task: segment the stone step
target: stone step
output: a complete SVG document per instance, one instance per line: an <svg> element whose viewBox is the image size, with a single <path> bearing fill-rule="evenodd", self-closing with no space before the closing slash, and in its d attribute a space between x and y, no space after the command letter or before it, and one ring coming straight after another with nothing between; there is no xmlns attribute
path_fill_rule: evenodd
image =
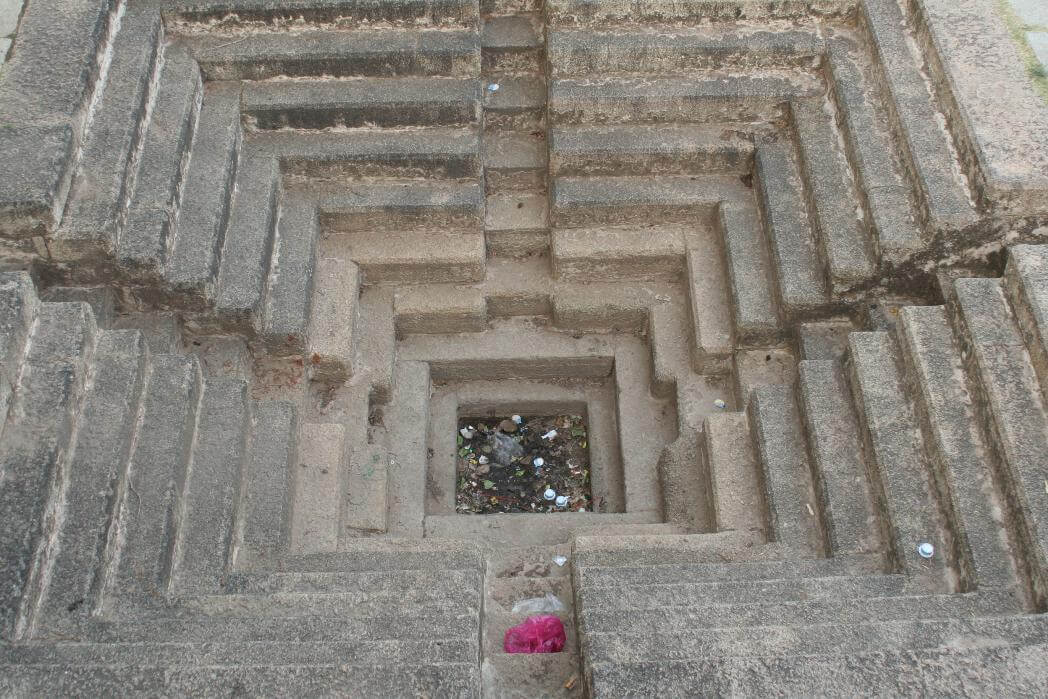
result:
<svg viewBox="0 0 1048 699"><path fill-rule="evenodd" d="M550 31L548 42L549 65L554 77L616 73L633 73L684 74L712 69L741 68L746 69L796 67L807 68L816 64L824 50L824 43L815 32L799 30L776 31L758 27L747 28L736 25L711 25L687 28L671 25L636 28L635 24L615 30L567 29Z"/></svg>
<svg viewBox="0 0 1048 699"><path fill-rule="evenodd" d="M295 177L316 177L328 179L387 177L440 179L447 178L474 178L480 174L480 139L477 129L438 126L401 129L361 128L342 131L309 132L292 130L262 131L249 135L248 145L252 149L279 160L282 173Z"/></svg>
<svg viewBox="0 0 1048 699"><path fill-rule="evenodd" d="M608 536L655 535L684 533L677 526L660 522L656 513L648 512L601 514L590 512L554 512L548 513L495 514L476 516L458 514L446 515L429 515L425 517L425 536L435 538L451 538L482 539L507 545L557 544L569 541L572 536L599 532Z"/></svg>
<svg viewBox="0 0 1048 699"><path fill-rule="evenodd" d="M318 212L314 202L295 197L286 197L280 204L266 283L266 290L259 325L264 340L269 347L279 352L300 352L306 347L314 273L316 241L319 230Z"/></svg>
<svg viewBox="0 0 1048 699"><path fill-rule="evenodd" d="M477 696L480 690L479 671L476 662L466 663L391 665L353 665L341 662L325 665L289 665L269 664L233 667L120 665L93 665L65 669L59 674L51 666L13 666L0 683L0 690L15 693L24 691L33 694L82 694L86 691L109 695L127 693L129 686L144 694L191 695L212 692L217 687L240 687L252 694L292 694L306 688L324 694L338 694L350 686L362 696L422 694L432 696Z"/></svg>
<svg viewBox="0 0 1048 699"><path fill-rule="evenodd" d="M849 356L847 368L869 470L872 488L876 498L875 508L880 514L882 532L881 537L886 546L891 569L925 577L940 584L943 568L954 563L940 536L941 531L935 492L930 486L928 468L921 450L920 433L912 405L906 393L896 360L896 350L889 335L883 332L854 332L849 334ZM921 559L916 547L923 542L932 543L937 553L930 559Z"/></svg>
<svg viewBox="0 0 1048 699"><path fill-rule="evenodd" d="M1048 491L1044 486L1048 473L1044 455L1048 449L1048 419L1042 390L1037 384L1034 368L1000 279L957 279L954 284L958 319L957 330L974 394L974 405L996 457L998 475L1015 527L1016 546L1023 552L1035 597L1039 602L1048 598L1048 552Z"/></svg>
<svg viewBox="0 0 1048 699"><path fill-rule="evenodd" d="M177 514L190 465L190 457L203 381L198 361L194 356L161 354L152 356L126 477L118 482L115 498L116 531L111 534L106 553L105 588L101 591L103 603L114 593L161 595L166 591L171 570L171 559L177 531Z"/></svg>
<svg viewBox="0 0 1048 699"><path fill-rule="evenodd" d="M480 609L479 585L472 589L459 587L441 580L432 582L421 588L361 591L321 594L289 593L273 593L261 595L224 594L183 600L184 607L194 613L227 617L305 617L314 616L346 618L351 617L369 617L394 607L399 615L424 614L431 608L438 607L450 613L454 609L457 613L476 612ZM150 612L154 619L166 616L163 612Z"/></svg>
<svg viewBox="0 0 1048 699"><path fill-rule="evenodd" d="M18 623L24 612L22 606L38 594L41 582L37 549L40 539L52 536L55 523L45 516L53 500L61 495L56 489L68 478L63 456L74 431L75 413L83 392L96 342L96 326L90 307L85 303L35 303L27 277L15 274L13 291L5 295L3 329L12 328L4 343L13 351L20 334L19 326L36 305L36 314L13 389L0 444L0 513L5 524L0 535L0 565L7 581L0 592L0 636L8 640L22 633Z"/></svg>
<svg viewBox="0 0 1048 699"><path fill-rule="evenodd" d="M689 607L671 606L644 609L579 607L578 614L583 634L615 633L626 627L638 635L682 632L693 629L727 627L759 629L769 626L801 626L809 624L829 624L852 625L880 621L965 618L1008 614L1014 611L1015 597L1012 592L944 595L914 595L785 601L766 600L752 603L728 603Z"/></svg>
<svg viewBox="0 0 1048 699"><path fill-rule="evenodd" d="M156 643L63 643L22 645L5 654L1 667L52 666L82 667L115 666L166 666L226 668L258 665L311 666L333 664L350 659L358 666L411 665L426 663L475 663L476 645L468 639L437 638L424 640L340 641L315 643L311 642L257 642L203 643L166 642Z"/></svg>
<svg viewBox="0 0 1048 699"><path fill-rule="evenodd" d="M478 332L487 326L487 308L483 290L471 287L425 285L398 290L394 296L394 321L398 336L416 333L432 334Z"/></svg>
<svg viewBox="0 0 1048 699"><path fill-rule="evenodd" d="M467 125L477 121L480 84L474 79L429 76L423 77L333 79L259 82L244 84L241 110L250 123L259 129L297 128L304 129L322 129L331 127Z"/></svg>
<svg viewBox="0 0 1048 699"><path fill-rule="evenodd" d="M804 187L793 146L787 142L758 145L754 160L754 182L771 259L778 304L787 317L803 316L826 304L828 300L826 275L822 267L805 200Z"/></svg>
<svg viewBox="0 0 1048 699"><path fill-rule="evenodd" d="M770 655L740 658L723 657L673 662L662 661L601 663L589 667L590 685L594 696L616 696L625 687L642 686L653 694L729 694L738 690L740 678L745 677L745 689L759 695L847 696L854 693L856 687L869 694L917 694L938 688L962 686L978 675L978 692L1027 694L1037 692L1048 679L1043 665L1029 661L1048 652L1048 645L981 648L875 651L867 653L812 655Z"/></svg>
<svg viewBox="0 0 1048 699"><path fill-rule="evenodd" d="M345 429L343 425L332 423L306 423L301 425L297 455L298 468L294 469L291 520L290 553L303 554L337 551L339 541L342 492L340 486L345 448Z"/></svg>
<svg viewBox="0 0 1048 699"><path fill-rule="evenodd" d="M784 543L790 547L815 553L824 551L824 540L819 521L818 501L815 496L801 419L793 388L781 385L757 386L751 394L748 413L761 468L759 480L763 486L763 498L767 516L769 540Z"/></svg>
<svg viewBox="0 0 1048 699"><path fill-rule="evenodd" d="M418 569L412 570L329 572L276 572L261 574L242 573L233 575L225 590L230 593L264 595L280 593L307 594L335 594L352 593L387 595L391 598L404 594L406 600L419 591L434 586L434 574L432 570ZM447 582L447 586L476 589L480 585L481 573L475 570L446 570L441 573L441 580Z"/></svg>
<svg viewBox="0 0 1048 699"><path fill-rule="evenodd" d="M709 475L713 525L717 531L729 531L733 530L763 532L766 523L761 515L761 492L758 480L758 463L746 415L742 413L715 413L707 416L704 421L701 442Z"/></svg>
<svg viewBox="0 0 1048 699"><path fill-rule="evenodd" d="M211 83L205 87L190 156L178 205L178 217L169 247L165 276L170 284L200 300L204 298L217 273L220 248L228 221L230 203L237 171L241 140L239 102L240 86L234 83Z"/></svg>
<svg viewBox="0 0 1048 699"><path fill-rule="evenodd" d="M617 224L688 223L694 226L696 219L714 222L717 206L724 201L743 201L749 190L736 178L711 176L701 177L678 176L652 177L638 176L634 177L558 177L553 180L550 213L552 226L567 228L605 224Z"/></svg>
<svg viewBox="0 0 1048 699"><path fill-rule="evenodd" d="M734 323L734 341L736 347L766 346L775 343L782 333L771 281L772 266L769 252L766 246L757 209L750 201L739 205L727 202L719 207L718 218L719 228L724 239L725 267L727 271Z"/></svg>
<svg viewBox="0 0 1048 699"><path fill-rule="evenodd" d="M925 444L943 501L949 503L947 518L958 549L953 555L958 562L963 590L987 586L1003 587L1016 583L1008 542L1009 537L1003 515L1005 507L997 491L985 488L994 478L986 444L977 420L959 352L944 307L911 307L902 308L896 328L899 343L912 384Z"/></svg>
<svg viewBox="0 0 1048 699"><path fill-rule="evenodd" d="M378 231L344 235L343 256L354 261L360 268L365 283L402 282L413 283L422 279L432 283L446 283L479 281L484 278L485 252L483 232L436 231L428 232L415 232Z"/></svg>
<svg viewBox="0 0 1048 699"><path fill-rule="evenodd" d="M483 107L485 128L491 130L542 130L547 113L547 86L544 78L536 75L514 76L489 77L484 83ZM497 90L489 89L494 85L499 85Z"/></svg>
<svg viewBox="0 0 1048 699"><path fill-rule="evenodd" d="M382 29L367 28L347 31L272 32L247 34L236 40L225 34L190 35L186 43L197 59L205 80L244 80L257 81L280 77L374 77L478 75L480 68L480 42L476 31L465 29L442 30L407 28Z"/></svg>
<svg viewBox="0 0 1048 699"><path fill-rule="evenodd" d="M857 189L880 259L893 263L902 262L921 250L924 244L909 190L900 167L896 163L895 150L890 133L882 124L882 120L869 95L876 94L876 88L867 81L852 55L858 49L848 41L830 40L827 59L830 76L831 94L837 113L849 161L857 180Z"/></svg>
<svg viewBox="0 0 1048 699"><path fill-rule="evenodd" d="M297 462L296 444L298 421L297 410L292 403L281 401L262 401L254 404L246 459L244 463L243 496L240 505L242 512L239 518L242 523L234 553L233 565L260 566L272 565L288 551L290 543L292 470Z"/></svg>
<svg viewBox="0 0 1048 699"><path fill-rule="evenodd" d="M98 333L91 379L77 417L78 426L69 448L68 480L57 551L49 562L50 581L44 590L35 622L35 627L54 631L69 621L70 609L91 611L98 599L96 577L103 567L107 539L115 513L111 495L125 475L124 470L131 447L145 382L149 352L142 334L135 330L111 330Z"/></svg>
<svg viewBox="0 0 1048 699"><path fill-rule="evenodd" d="M6 417L12 388L18 383L18 376L25 353L25 345L32 331L32 327L39 311L40 300L30 273L22 271L13 272L0 272L0 379L3 383L4 391L0 414Z"/></svg>
<svg viewBox="0 0 1048 699"><path fill-rule="evenodd" d="M750 629L714 629L645 636L637 635L597 634L587 635L585 642L587 660L591 663L658 660L670 662L701 658L781 655L806 656L826 654L907 651L952 647L955 638L994 638L997 646L1034 644L1044 639L1045 619L1038 615L994 618L928 620L920 619L865 623L857 625L825 624L792 627L776 626L763 627L759 636Z"/></svg>
<svg viewBox="0 0 1048 699"><path fill-rule="evenodd" d="M617 3L593 3L586 0L552 0L547 8L547 19L553 27L600 25L630 23L668 23L685 25L702 24L718 21L803 19L810 16L814 9L822 16L833 17L848 13L849 5L836 2L818 2L815 7L809 0L786 0L772 4L758 0L655 0L640 6Z"/></svg>
<svg viewBox="0 0 1048 699"><path fill-rule="evenodd" d="M554 277L559 280L591 280L656 279L675 278L682 272L685 265L685 232L681 226L644 227L639 226L557 229L551 233L551 260Z"/></svg>
<svg viewBox="0 0 1048 699"><path fill-rule="evenodd" d="M225 582L233 538L234 519L242 476L242 461L246 455L245 443L249 418L248 411L247 385L242 379L209 377L205 381L200 403L189 468L179 510L175 516L177 529L169 590L177 593L215 591Z"/></svg>
<svg viewBox="0 0 1048 699"><path fill-rule="evenodd" d="M584 692L578 655L566 646L563 652L552 654L508 654L504 653L485 655L481 664L482 689L485 696L512 697L522 699L538 696L582 697Z"/></svg>
<svg viewBox="0 0 1048 699"><path fill-rule="evenodd" d="M844 291L869 279L876 273L877 260L872 256L864 222L859 219L859 204L845 154L840 151L834 118L821 98L794 100L790 103L791 124L800 152L799 163L819 254L833 291Z"/></svg>
<svg viewBox="0 0 1048 699"><path fill-rule="evenodd" d="M343 552L306 555L293 555L286 557L282 564L285 569L301 572L342 572L427 569L433 572L456 569L481 569L485 561L478 546L471 542L442 539L400 539L356 539L351 542L343 542Z"/></svg>
<svg viewBox="0 0 1048 699"><path fill-rule="evenodd" d="M867 476L867 469L863 456L860 428L854 410L851 393L841 367L833 360L803 360L798 363L797 393L807 436L808 451L813 469L813 482L829 556L879 552L881 548L875 501Z"/></svg>
<svg viewBox="0 0 1048 699"><path fill-rule="evenodd" d="M402 0L384 0L372 3L362 3L355 0L298 0L289 4L275 4L269 0L181 0L167 9L167 15L185 22L207 22L221 19L225 26L260 22L278 24L298 19L313 23L325 23L338 22L340 26L383 24L413 27L424 26L477 27L479 11L477 3L466 0L434 0L423 4Z"/></svg>
<svg viewBox="0 0 1048 699"><path fill-rule="evenodd" d="M1009 248L1004 280L1011 304L1028 349L1042 392L1048 402L1048 245L1016 245Z"/></svg>
<svg viewBox="0 0 1048 699"><path fill-rule="evenodd" d="M647 330L650 311L655 302L654 294L648 289L624 285L618 282L591 282L582 284L565 284L556 286L552 300L553 322L556 327L568 329L590 329L597 330L610 327L622 331L629 330L640 331Z"/></svg>
<svg viewBox="0 0 1048 699"><path fill-rule="evenodd" d="M99 622L90 632L91 638L106 643L166 642L174 638L187 643L209 642L218 644L244 642L315 642L413 640L431 636L435 629L440 629L440 638L475 638L479 635L480 611L459 604L449 605L438 604L406 607L402 612L394 605L385 606L372 615L347 615L343 617L317 616L213 616L194 614L166 617L163 624L158 624L154 615L148 613L127 619Z"/></svg>
<svg viewBox="0 0 1048 699"><path fill-rule="evenodd" d="M546 136L542 131L510 131L498 130L484 134L483 161L486 193L490 195L496 193L523 191L530 192L543 191L546 186L546 174L548 158L548 150Z"/></svg>
<svg viewBox="0 0 1048 699"><path fill-rule="evenodd" d="M545 52L542 17L537 13L523 13L519 14L488 16L483 19L481 35L482 55L482 69L485 75L536 73L542 71Z"/></svg>
<svg viewBox="0 0 1048 699"><path fill-rule="evenodd" d="M780 580L659 583L639 583L579 589L576 601L579 608L587 611L627 608L636 609L675 607L701 607L721 604L736 605L766 602L773 599L782 602L833 600L837 601L850 599L857 601L870 597L889 597L920 592L919 586L903 575L861 577L795 578Z"/></svg>
<svg viewBox="0 0 1048 699"><path fill-rule="evenodd" d="M355 338L360 290L360 270L354 262L335 257L324 257L317 260L313 278L313 294L308 332L308 352L314 379L328 381L343 381L351 375L356 349Z"/></svg>
<svg viewBox="0 0 1048 699"><path fill-rule="evenodd" d="M518 191L487 195L484 227L487 248L490 255L519 257L546 250L549 246L549 208L548 197L543 194Z"/></svg>
<svg viewBox="0 0 1048 699"><path fill-rule="evenodd" d="M728 287L727 272L723 263L723 239L713 227L700 229L692 234L692 240L686 251L686 280L693 335L691 345L694 370L710 373L722 374L729 371L733 349L733 324Z"/></svg>
<svg viewBox="0 0 1048 699"><path fill-rule="evenodd" d="M558 126L550 129L550 173L557 176L642 175L703 175L724 172L742 175L751 172L754 147L750 141L732 137L730 129L723 125L667 125L658 126L636 125L607 126L603 125Z"/></svg>
<svg viewBox="0 0 1048 699"><path fill-rule="evenodd" d="M576 537L572 557L573 564L578 570L588 566L619 566L712 563L723 563L731 561L777 560L789 557L797 552L777 544L765 544L763 536L752 532L729 531L707 534L672 535L649 537L584 535Z"/></svg>
<svg viewBox="0 0 1048 699"><path fill-rule="evenodd" d="M168 46L165 50L155 99L150 120L145 128L134 186L128 205L127 218L116 243L115 254L121 264L156 277L162 271L175 223L179 192L184 180L184 166L188 161L203 90L200 74L193 59L180 47Z"/></svg>
<svg viewBox="0 0 1048 699"><path fill-rule="evenodd" d="M331 234L380 231L403 232L413 228L417 230L468 229L481 227L484 198L482 187L476 182L442 182L422 183L412 180L386 181L331 185L311 185L307 190L317 202L326 232Z"/></svg>
<svg viewBox="0 0 1048 699"><path fill-rule="evenodd" d="M549 115L554 124L615 123L659 123L674 122L689 123L767 121L782 117L780 104L789 98L813 94L816 88L814 82L802 77L785 78L778 74L754 72L743 76L726 74L707 77L609 77L593 79L560 78L552 80L549 87Z"/></svg>
<svg viewBox="0 0 1048 699"><path fill-rule="evenodd" d="M105 85L86 133L64 212L64 223L51 239L51 253L59 259L96 258L111 252L117 242L118 232L135 176L132 166L139 152L143 120L149 110L149 100L153 97L151 84L161 57L161 15L155 8L133 8L122 15L119 30L108 48L109 62Z"/></svg>
<svg viewBox="0 0 1048 699"><path fill-rule="evenodd" d="M764 561L741 561L729 563L689 563L645 565L597 566L589 565L577 567L575 577L577 590L642 583L648 584L669 583L688 581L726 581L779 580L796 578L869 575L882 572L883 563L879 556L863 555L859 556L841 556L825 559L796 559Z"/></svg>
<svg viewBox="0 0 1048 699"><path fill-rule="evenodd" d="M953 147L945 116L938 109L926 76L924 60L914 53L915 46L901 8L891 0L874 0L864 3L859 14L861 24L869 39L874 55L874 75L887 99L885 103L893 131L899 139L903 162L911 183L917 190L922 222L934 231L961 230L974 223L975 213Z"/></svg>
<svg viewBox="0 0 1048 699"><path fill-rule="evenodd" d="M340 536L366 537L388 531L389 489L389 470L392 464L390 455L384 444L369 444L354 448L350 458L349 468L344 478L345 495L343 506Z"/></svg>
<svg viewBox="0 0 1048 699"><path fill-rule="evenodd" d="M265 295L266 274L271 262L277 218L280 176L277 160L246 147L241 154L224 240L219 259L215 295L215 312L242 328L251 328Z"/></svg>

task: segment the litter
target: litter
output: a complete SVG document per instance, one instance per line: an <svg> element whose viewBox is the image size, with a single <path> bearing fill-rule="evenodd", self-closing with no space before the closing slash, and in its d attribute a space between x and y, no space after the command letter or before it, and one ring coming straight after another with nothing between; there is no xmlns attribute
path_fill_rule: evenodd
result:
<svg viewBox="0 0 1048 699"><path fill-rule="evenodd" d="M472 439L476 434L476 430L472 425L467 427L462 427L459 431L463 438L468 439Z"/></svg>
<svg viewBox="0 0 1048 699"><path fill-rule="evenodd" d="M519 415L512 415L511 418L512 422L517 423L515 424L520 425L523 421L522 417Z"/></svg>
<svg viewBox="0 0 1048 699"><path fill-rule="evenodd" d="M568 560L566 556L561 555L553 556L553 562L557 565L561 567L565 565Z"/></svg>
<svg viewBox="0 0 1048 699"><path fill-rule="evenodd" d="M926 542L922 542L917 548L918 553L922 558L929 559L933 557L935 550L933 544Z"/></svg>
<svg viewBox="0 0 1048 699"><path fill-rule="evenodd" d="M496 83L492 83L487 86L488 91L491 92L496 92L500 89L500 85Z"/></svg>
<svg viewBox="0 0 1048 699"><path fill-rule="evenodd" d="M543 498L548 501L553 501L557 496L556 491L551 488L547 488L543 494Z"/></svg>
<svg viewBox="0 0 1048 699"><path fill-rule="evenodd" d="M512 609L512 613L516 614L520 613L531 614L556 612L565 610L566 608L559 598L551 592L547 592L543 597L537 597L520 600L513 605Z"/></svg>
<svg viewBox="0 0 1048 699"><path fill-rule="evenodd" d="M556 497L555 504L559 507L566 507L568 503L569 498L565 495L561 495Z"/></svg>
<svg viewBox="0 0 1048 699"><path fill-rule="evenodd" d="M540 436L542 439L553 440L557 436L558 432L554 429Z"/></svg>
<svg viewBox="0 0 1048 699"><path fill-rule="evenodd" d="M504 650L508 653L557 653L563 650L566 640L563 624L558 617L550 615L539 615L528 618L522 623L507 630L504 637Z"/></svg>
<svg viewBox="0 0 1048 699"><path fill-rule="evenodd" d="M478 463L482 465L488 464L489 460L487 456L481 455L478 459Z"/></svg>
<svg viewBox="0 0 1048 699"><path fill-rule="evenodd" d="M726 408L726 402L722 399L716 399L713 403L714 407L722 410Z"/></svg>
<svg viewBox="0 0 1048 699"><path fill-rule="evenodd" d="M545 463L544 459L540 457L538 457L533 460L533 465L537 468L541 468Z"/></svg>

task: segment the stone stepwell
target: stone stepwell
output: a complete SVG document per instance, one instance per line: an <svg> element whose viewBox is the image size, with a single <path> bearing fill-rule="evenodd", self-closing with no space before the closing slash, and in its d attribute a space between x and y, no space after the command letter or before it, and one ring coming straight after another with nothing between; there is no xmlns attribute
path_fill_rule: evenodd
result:
<svg viewBox="0 0 1048 699"><path fill-rule="evenodd" d="M1043 696L1048 686L1048 126L1048 111L993 0L27 0L0 81L0 649L0 695L486 696L915 695ZM455 508L458 419L507 414L585 416L593 511L461 514ZM507 654L503 634L528 616L513 605L548 593L558 597L567 643L561 654Z"/></svg>

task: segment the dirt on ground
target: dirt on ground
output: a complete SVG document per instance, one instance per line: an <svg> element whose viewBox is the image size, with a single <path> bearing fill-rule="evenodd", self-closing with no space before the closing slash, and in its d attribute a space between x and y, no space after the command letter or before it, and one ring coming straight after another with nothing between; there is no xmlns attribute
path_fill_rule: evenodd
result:
<svg viewBox="0 0 1048 699"><path fill-rule="evenodd" d="M586 423L581 415L537 416L508 415L503 417L463 418L458 422L456 484L456 512L467 514L520 513L542 513L572 511L592 511L590 473Z"/></svg>

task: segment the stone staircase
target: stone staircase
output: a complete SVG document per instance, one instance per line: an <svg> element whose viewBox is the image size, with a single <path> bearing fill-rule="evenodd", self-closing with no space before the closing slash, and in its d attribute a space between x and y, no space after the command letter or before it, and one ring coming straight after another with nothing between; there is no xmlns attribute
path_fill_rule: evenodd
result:
<svg viewBox="0 0 1048 699"><path fill-rule="evenodd" d="M985 0L544 0L27 0L15 45L0 77L0 599L0 694L478 696L978 694L1042 696L1048 683L1048 464L1048 149L1048 109L1008 72L1010 41ZM464 515L456 509L456 427L462 415L566 412L586 416L593 511ZM560 600L568 644L560 655L507 655L501 646L515 602L551 592ZM959 38L980 37L984 65Z"/></svg>

